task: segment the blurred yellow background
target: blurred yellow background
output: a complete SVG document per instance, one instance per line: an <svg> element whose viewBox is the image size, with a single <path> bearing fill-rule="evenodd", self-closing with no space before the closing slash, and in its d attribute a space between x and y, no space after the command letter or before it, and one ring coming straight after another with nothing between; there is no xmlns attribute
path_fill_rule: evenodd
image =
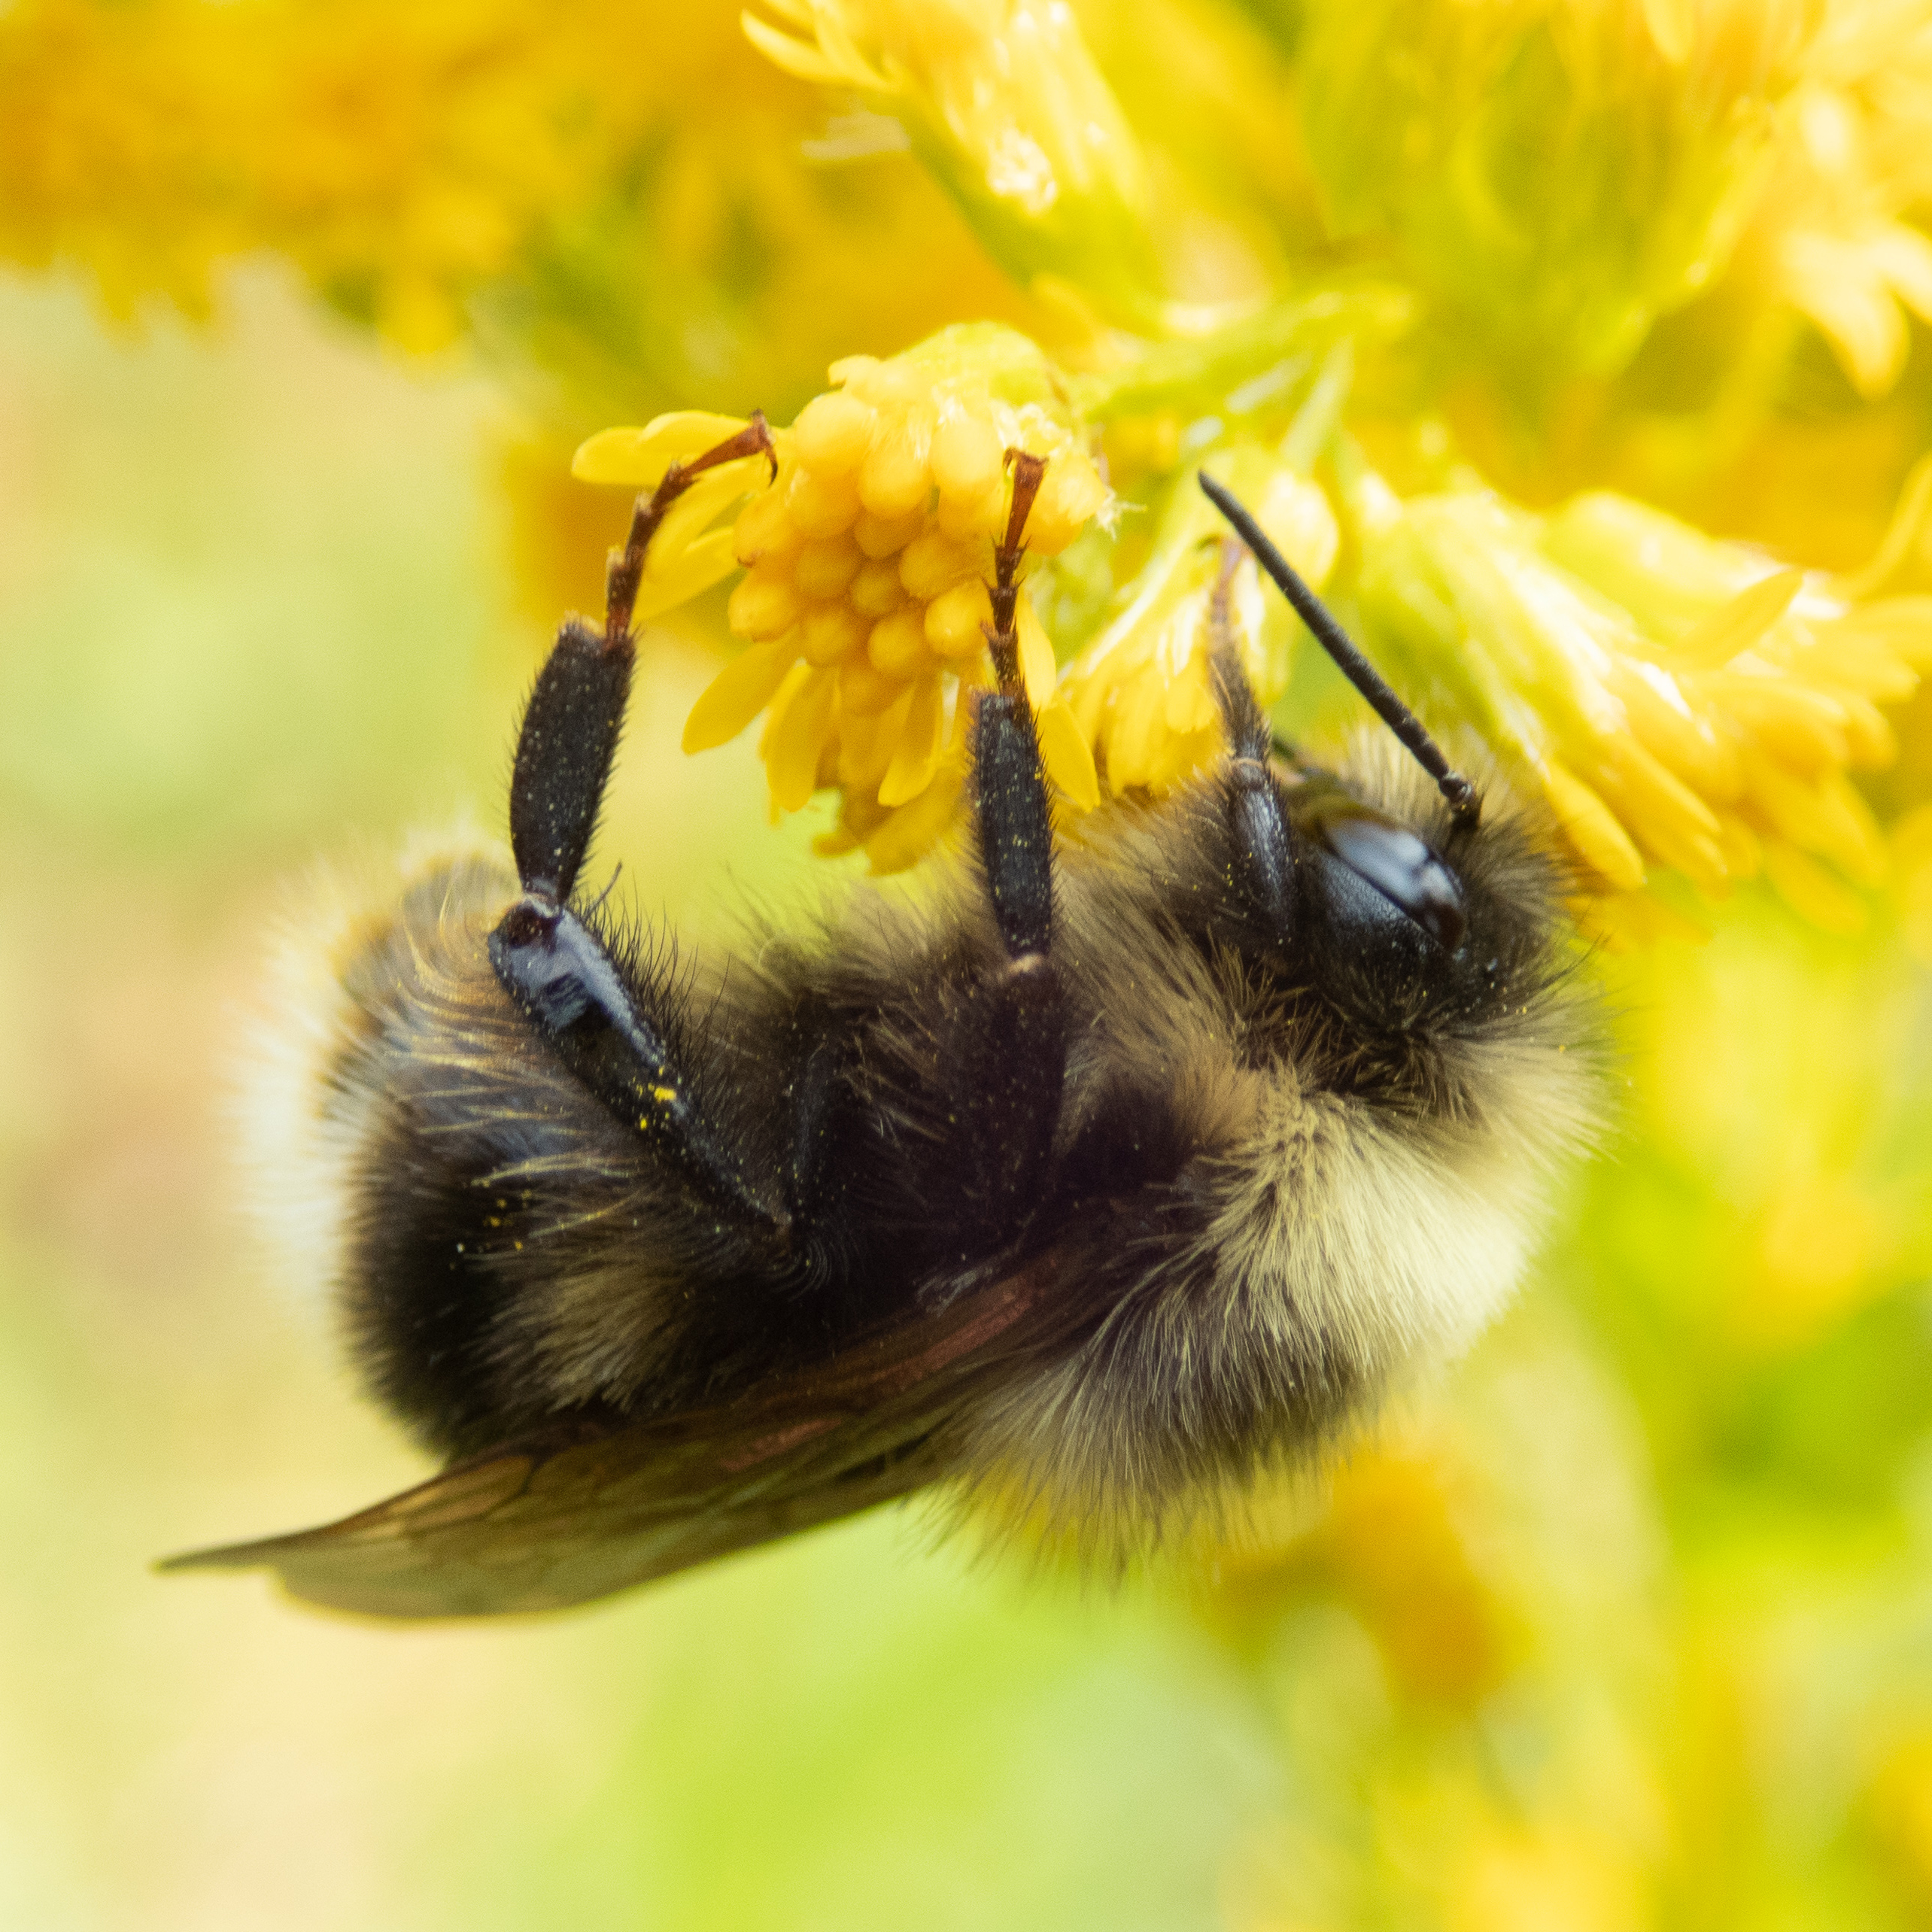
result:
<svg viewBox="0 0 1932 1932"><path fill-rule="evenodd" d="M336 225L313 222L303 142L278 144L246 223L184 215L201 137L165 87L148 125L113 65L219 10L74 4L23 11L67 91L5 94L71 122L12 170L0 348L0 1487L14 1566L0 1590L0 1926L177 1927L1257 1927L1257 1932L1909 1927L1932 1921L1932 706L1900 707L1900 762L1870 786L1894 859L1858 934L1814 931L1758 885L1709 910L1712 938L1596 961L1616 1010L1615 1122L1517 1308L1467 1360L1384 1420L1317 1495L1264 1517L1250 1542L1115 1592L1020 1575L894 1510L548 1623L390 1632L295 1612L251 1580L153 1578L162 1553L324 1519L412 1481L421 1461L350 1388L322 1311L290 1298L245 1220L232 1101L274 923L305 871L466 810L495 822L518 702L563 600L592 600L619 500L565 480L574 437L673 403L792 412L840 352L890 352L949 319L1043 316L903 156L841 172L794 164L802 140L870 140L746 50L727 8L651 72L652 101L726 102L689 153L646 127L639 178L547 231L536 269L443 184L397 214L374 163ZM1775 252L1762 236L1623 374L1498 402L1481 372L1522 353L1484 339L1444 390L1459 432L1526 499L1609 479L1824 569L1862 561L1932 423L1924 329L1879 311L1746 326ZM1347 7L1127 6L1082 8L1103 65L1145 135L1168 284L1238 292L1317 247L1315 204L1265 93L1290 15L1348 23ZM714 606L649 635L603 843L642 909L721 936L747 898L783 907L840 885L808 849L825 802L773 829L749 740L686 761L678 731L718 661ZM461 95L369 27L343 61ZM1653 5L1653 40L1694 17L1743 37L1776 11ZM189 35L168 86L220 95L228 73ZM590 7L555 38L559 68L609 55ZM1356 11L1384 35L1449 14L1420 1ZM415 280L383 255L402 232L431 263Z"/></svg>

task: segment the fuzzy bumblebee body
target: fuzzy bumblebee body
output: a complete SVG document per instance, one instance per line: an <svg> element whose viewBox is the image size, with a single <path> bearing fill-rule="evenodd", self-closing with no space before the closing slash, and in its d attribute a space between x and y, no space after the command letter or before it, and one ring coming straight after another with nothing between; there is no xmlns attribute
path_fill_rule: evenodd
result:
<svg viewBox="0 0 1932 1932"><path fill-rule="evenodd" d="M526 715L512 799L514 864L484 852L442 855L410 879L391 908L349 925L331 961L328 1013L291 1068L310 1159L330 1192L333 1283L372 1387L451 1467L428 1484L338 1525L187 1560L272 1563L299 1596L378 1615L464 1614L579 1602L949 1478L1000 1485L1101 1553L1128 1551L1272 1466L1304 1457L1409 1370L1464 1348L1511 1293L1536 1235L1550 1173L1589 1131L1587 1012L1564 956L1557 874L1533 828L1494 801L1480 825L1383 740L1331 775L1276 761L1229 650L1215 659L1231 756L1171 798L1115 804L1056 846L1027 704L1010 667L975 720L976 840L913 897L865 892L819 930L691 961L571 901L628 686L627 619L615 594L604 636L567 627ZM993 597L1007 636L1025 503L1022 475Z"/></svg>

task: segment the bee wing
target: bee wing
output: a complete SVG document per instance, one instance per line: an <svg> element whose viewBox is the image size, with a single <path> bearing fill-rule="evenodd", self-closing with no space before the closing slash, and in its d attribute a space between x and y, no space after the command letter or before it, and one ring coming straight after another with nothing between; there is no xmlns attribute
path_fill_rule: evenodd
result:
<svg viewBox="0 0 1932 1932"><path fill-rule="evenodd" d="M1016 1271L964 1283L939 1311L899 1323L823 1364L712 1408L649 1419L594 1436L576 1433L509 1444L457 1464L429 1481L338 1522L291 1534L169 1558L162 1569L270 1568L296 1598L333 1609L391 1619L471 1616L558 1609L855 1512L943 1476L955 1465L961 1417L977 1398L1065 1344L1081 1324L1080 1296L1062 1292L1062 1258L1051 1250Z"/></svg>

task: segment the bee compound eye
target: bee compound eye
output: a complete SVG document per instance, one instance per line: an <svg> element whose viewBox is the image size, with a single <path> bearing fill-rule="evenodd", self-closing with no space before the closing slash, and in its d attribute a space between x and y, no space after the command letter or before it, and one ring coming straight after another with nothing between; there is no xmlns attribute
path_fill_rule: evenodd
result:
<svg viewBox="0 0 1932 1932"><path fill-rule="evenodd" d="M1450 953L1462 943L1467 922L1463 895L1455 876L1423 840L1410 830L1351 800L1328 800L1306 816L1303 827L1332 857L1374 889Z"/></svg>

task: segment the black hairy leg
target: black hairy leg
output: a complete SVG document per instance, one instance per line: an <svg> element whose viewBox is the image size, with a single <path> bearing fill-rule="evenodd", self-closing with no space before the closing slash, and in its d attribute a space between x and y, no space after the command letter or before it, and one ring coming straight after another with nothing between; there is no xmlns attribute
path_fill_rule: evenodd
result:
<svg viewBox="0 0 1932 1932"><path fill-rule="evenodd" d="M998 688L976 694L972 779L979 854L1004 960L983 986L974 989L958 1023L952 1078L969 1188L990 1246L1003 1239L1042 1191L1061 1110L1065 1072L1066 1027L1064 995L1052 953L1053 914L1053 828L1034 721L1019 669L1016 615L1025 525L1044 472L1041 459L1013 451L1011 510L1004 540L997 550L988 640Z"/></svg>
<svg viewBox="0 0 1932 1932"><path fill-rule="evenodd" d="M1240 549L1231 542L1223 544L1220 570L1210 609L1210 673L1228 743L1223 782L1229 844L1229 898L1274 945L1286 947L1293 936L1296 886L1292 834L1271 767L1274 743L1271 726L1254 698L1235 646L1229 606L1233 574L1241 560Z"/></svg>
<svg viewBox="0 0 1932 1932"><path fill-rule="evenodd" d="M760 1202L728 1143L706 1119L660 1016L643 1010L597 936L568 902L595 828L627 703L635 655L630 619L649 545L667 512L697 475L721 464L761 454L777 466L764 418L756 415L743 431L686 464L671 463L653 493L637 500L626 544L610 556L603 633L574 618L564 626L536 683L521 724L511 787L509 828L522 895L504 915L488 943L496 976L537 1031L600 1102L655 1146L709 1209L783 1233L782 1217Z"/></svg>

